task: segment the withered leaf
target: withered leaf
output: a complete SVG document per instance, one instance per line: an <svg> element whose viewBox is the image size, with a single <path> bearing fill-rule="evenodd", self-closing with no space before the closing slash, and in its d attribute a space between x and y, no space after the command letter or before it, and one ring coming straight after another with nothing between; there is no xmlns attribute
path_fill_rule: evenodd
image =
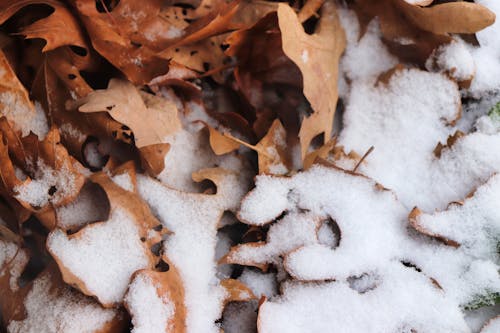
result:
<svg viewBox="0 0 500 333"><path fill-rule="evenodd" d="M135 145L140 148L150 145L161 143L164 138L178 130L180 127L180 123L177 117L177 109L174 103L164 99L156 99L153 95L141 94L134 85L127 81L112 79L109 83L107 90L98 90L91 93L86 97L78 101L75 105L79 105L78 110L83 113L104 112L108 112L114 119L127 126L131 129L134 135Z"/></svg>
<svg viewBox="0 0 500 333"><path fill-rule="evenodd" d="M331 137L334 116L338 97L337 84L339 59L345 47L346 41L343 29L340 24L334 2L328 1L322 6L322 12L318 27L313 35L308 35L304 30L297 16L291 7L284 4L279 4L278 13L279 25L282 33L283 49L285 54L302 70L304 86L304 94L312 106L314 113L303 120L299 134L300 140L302 157L304 158L313 138L323 133L325 144Z"/></svg>

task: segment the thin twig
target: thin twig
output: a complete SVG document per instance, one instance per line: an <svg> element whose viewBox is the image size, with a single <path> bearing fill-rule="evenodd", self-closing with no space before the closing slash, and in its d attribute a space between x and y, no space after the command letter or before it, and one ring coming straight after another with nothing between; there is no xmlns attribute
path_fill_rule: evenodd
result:
<svg viewBox="0 0 500 333"><path fill-rule="evenodd" d="M361 164L366 158L374 149L374 146L371 146L365 153L361 158L353 169L352 172L356 172L356 171Z"/></svg>

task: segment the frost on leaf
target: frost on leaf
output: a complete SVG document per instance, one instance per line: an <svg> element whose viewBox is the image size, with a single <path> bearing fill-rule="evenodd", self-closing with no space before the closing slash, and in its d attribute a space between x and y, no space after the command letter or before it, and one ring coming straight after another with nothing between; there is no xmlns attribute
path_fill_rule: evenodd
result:
<svg viewBox="0 0 500 333"><path fill-rule="evenodd" d="M56 229L50 233L47 239L47 248L59 265L65 282L74 285L87 295L95 296L104 306L110 306L121 303L131 277L134 272L140 269L154 268L159 259L155 257L151 250L152 246L161 241L161 234L153 229L160 224L150 212L148 207L137 195L122 188L116 184L103 173L92 175L91 180L103 188L108 198L110 207L108 220L91 224L70 235L61 229Z"/></svg>

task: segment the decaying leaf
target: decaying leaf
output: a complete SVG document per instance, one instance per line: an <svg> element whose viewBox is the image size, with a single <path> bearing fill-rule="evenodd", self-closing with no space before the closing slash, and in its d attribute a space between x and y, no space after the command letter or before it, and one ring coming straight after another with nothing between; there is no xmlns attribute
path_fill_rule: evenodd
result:
<svg viewBox="0 0 500 333"><path fill-rule="evenodd" d="M282 35L283 49L285 53L301 70L304 82L304 94L312 106L314 113L303 120L299 134L301 145L302 158L304 158L314 137L320 134L324 134L324 143L331 139L333 121L338 99L337 83L339 59L344 50L346 41L345 36L339 21L334 2L325 2L322 8L322 14L315 32L312 36L305 33L296 14L289 6L281 4L278 9L278 16L279 24Z"/></svg>

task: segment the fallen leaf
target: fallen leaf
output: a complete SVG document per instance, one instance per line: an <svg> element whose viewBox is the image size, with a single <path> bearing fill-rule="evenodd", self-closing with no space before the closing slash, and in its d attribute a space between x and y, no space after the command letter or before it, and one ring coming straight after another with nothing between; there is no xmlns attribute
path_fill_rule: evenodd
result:
<svg viewBox="0 0 500 333"><path fill-rule="evenodd" d="M132 323L135 330L146 330L150 331L155 328L163 328L162 332L182 333L186 332L186 313L184 285L177 271L173 265L169 265L168 271L164 272L159 272L151 270L140 270L135 273L131 280L125 299L125 305L132 317ZM156 314L160 314L151 319L148 313L152 312ZM151 303L151 297L155 300Z"/></svg>
<svg viewBox="0 0 500 333"><path fill-rule="evenodd" d="M113 118L131 129L133 133L133 141L138 148L160 143L167 136L177 131L180 125L177 115L177 109L175 104L165 99L160 99L148 94L141 94L130 82L112 79L109 84L107 90L98 90L91 93L86 97L80 100L76 104L79 111L84 113L103 112L108 112Z"/></svg>
<svg viewBox="0 0 500 333"><path fill-rule="evenodd" d="M99 185L106 192L110 205L110 215L106 221L91 224L70 235L60 229L53 230L47 238L47 248L58 264L65 282L74 285L86 295L95 296L106 308L121 304L131 277L134 272L140 269L154 268L159 260L152 252L153 245L161 242L161 234L167 230L158 231L154 230L160 223L151 213L148 206L136 195L115 183L106 174L100 173L92 176L90 180Z"/></svg>
<svg viewBox="0 0 500 333"><path fill-rule="evenodd" d="M277 118L272 124L267 134L254 146L258 154L258 162L259 174L270 174L279 175L288 173L291 168L290 159L287 148L288 148L285 128Z"/></svg>
<svg viewBox="0 0 500 333"><path fill-rule="evenodd" d="M314 111L312 115L303 119L299 134L302 158L304 159L313 138L320 134L324 134L324 143L328 142L331 136L334 116L338 97L337 84L339 59L344 50L346 41L344 33L339 21L334 2L325 2L322 8L322 14L315 33L310 36L306 33L292 8L284 4L280 4L278 8L278 17L280 29L282 33L283 49L285 53L301 70L304 82L304 94L310 103Z"/></svg>

